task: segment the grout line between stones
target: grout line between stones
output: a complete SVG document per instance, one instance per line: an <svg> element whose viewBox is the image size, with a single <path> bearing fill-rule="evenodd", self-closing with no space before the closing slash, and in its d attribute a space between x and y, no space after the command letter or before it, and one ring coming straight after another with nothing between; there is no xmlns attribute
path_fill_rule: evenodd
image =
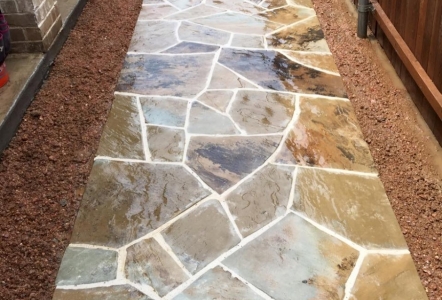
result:
<svg viewBox="0 0 442 300"><path fill-rule="evenodd" d="M164 239L164 237L160 234L162 233L159 233L153 236L153 237L168 254L174 261L182 270L190 279L193 276L182 263L175 254L169 245Z"/></svg>
<svg viewBox="0 0 442 300"><path fill-rule="evenodd" d="M329 71L315 66L309 65L306 64L292 57L288 56L289 55L285 52L278 50L273 50L279 53L288 59L296 63L304 66L311 69L316 70L323 73L339 77L341 77L340 73Z"/></svg>
<svg viewBox="0 0 442 300"><path fill-rule="evenodd" d="M95 249L105 250L114 251L119 251L117 250L119 249L105 246L94 245L88 244L80 244L72 243L68 245L68 247L77 248Z"/></svg>
<svg viewBox="0 0 442 300"><path fill-rule="evenodd" d="M244 238L239 229L232 214L231 213L227 203L224 198L220 198L219 201L221 205L225 211L228 217L228 218L232 225L236 233L242 241Z"/></svg>
<svg viewBox="0 0 442 300"><path fill-rule="evenodd" d="M127 285L128 284L154 300L161 300L161 297L157 294L153 288L147 285L142 286L138 284L128 281Z"/></svg>
<svg viewBox="0 0 442 300"><path fill-rule="evenodd" d="M376 173L365 172L349 170L321 167L303 165L289 164L275 162L271 163L275 165L286 166L296 166L300 168L301 169L307 169L325 171L330 173L354 175L366 177L378 177L378 174Z"/></svg>
<svg viewBox="0 0 442 300"><path fill-rule="evenodd" d="M143 148L145 156L145 160L149 162L149 160L150 162L152 157L148 145L147 136L147 132L146 123L143 110L141 104L139 97L136 97L136 100L139 113L139 116L141 124L141 132Z"/></svg>
<svg viewBox="0 0 442 300"><path fill-rule="evenodd" d="M127 254L127 252L125 248L121 248L119 249L118 250L118 256L117 275L117 279L124 280L122 279L126 279L125 272L125 266Z"/></svg>
<svg viewBox="0 0 442 300"><path fill-rule="evenodd" d="M297 166L294 171L293 169L292 176L292 183L290 191L289 198L287 206L286 214L288 214L289 213L292 206L293 206L294 200L295 191L296 185L296 181L299 170L299 169Z"/></svg>
<svg viewBox="0 0 442 300"><path fill-rule="evenodd" d="M345 285L345 295L343 299L344 300L350 300L351 294L351 292L354 286L361 267L364 260L366 256L366 253L360 252L359 256L353 269Z"/></svg>

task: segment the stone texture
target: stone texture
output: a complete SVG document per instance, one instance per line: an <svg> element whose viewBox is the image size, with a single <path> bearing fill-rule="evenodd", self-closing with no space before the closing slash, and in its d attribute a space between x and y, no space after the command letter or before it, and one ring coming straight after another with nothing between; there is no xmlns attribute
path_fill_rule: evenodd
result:
<svg viewBox="0 0 442 300"><path fill-rule="evenodd" d="M145 235L163 224L209 194L195 178L181 166L175 165L155 165L144 163L135 163L97 160L94 164L76 221L71 242L115 247L119 247Z"/></svg>
<svg viewBox="0 0 442 300"><path fill-rule="evenodd" d="M172 46L178 43L175 32L179 24L174 22L156 21L144 21L142 22L137 22L128 51L135 52L152 53L160 51Z"/></svg>
<svg viewBox="0 0 442 300"><path fill-rule="evenodd" d="M294 209L301 212L310 218L339 234L344 236L356 243L370 249L407 248L407 246L380 180L375 177L368 177L345 174L340 174L314 169L299 169L295 188Z"/></svg>
<svg viewBox="0 0 442 300"><path fill-rule="evenodd" d="M118 91L136 93L146 95L175 96L180 97L195 97L200 91L204 89L206 80L209 74L214 56L213 54L200 54L198 55L185 55L175 56L153 55L130 55L126 56L122 71L116 89Z"/></svg>
<svg viewBox="0 0 442 300"><path fill-rule="evenodd" d="M227 196L226 201L237 225L243 237L250 235L278 217L282 216L286 213L292 182L292 176L293 168L271 165L267 165L252 177L244 182Z"/></svg>
<svg viewBox="0 0 442 300"><path fill-rule="evenodd" d="M295 5L304 6L310 8L314 8L312 3L311 0L287 0L287 4L291 5Z"/></svg>
<svg viewBox="0 0 442 300"><path fill-rule="evenodd" d="M193 275L219 256L237 244L240 240L221 205L217 200L209 200L187 215L178 220L174 223L162 233L165 240L186 268L187 268Z"/></svg>
<svg viewBox="0 0 442 300"><path fill-rule="evenodd" d="M63 258L57 277L56 282L57 286L70 285L74 285L94 283L108 281L116 279L117 273L117 252L108 250L98 249L93 249L72 247L68 247L65 252Z"/></svg>
<svg viewBox="0 0 442 300"><path fill-rule="evenodd" d="M234 93L231 91L226 90L224 91L211 91L209 90L202 94L198 99L198 101L213 108L222 112L225 112L232 97Z"/></svg>
<svg viewBox="0 0 442 300"><path fill-rule="evenodd" d="M144 152L142 142L140 117L135 97L115 95L112 107L110 112L103 132L101 138L97 154L101 156L105 156L117 158L144 159Z"/></svg>
<svg viewBox="0 0 442 300"><path fill-rule="evenodd" d="M360 299L387 299L395 300L410 299L421 300L428 299L424 289L421 284L412 259L410 255L389 255L371 254L365 257L349 299L353 300Z"/></svg>
<svg viewBox="0 0 442 300"><path fill-rule="evenodd" d="M190 42L181 42L175 46L166 50L162 52L164 53L177 54L188 53L201 53L214 52L218 50L220 46L209 45Z"/></svg>
<svg viewBox="0 0 442 300"><path fill-rule="evenodd" d="M358 256L358 252L342 242L319 230L299 217L289 213L283 220L224 260L224 264L240 276L273 298L278 300L305 299L342 299L344 295L344 287Z"/></svg>
<svg viewBox="0 0 442 300"><path fill-rule="evenodd" d="M288 3L284 0L265 0L261 5L266 8L269 9L274 9L280 7L288 5L286 4Z"/></svg>
<svg viewBox="0 0 442 300"><path fill-rule="evenodd" d="M219 45L225 45L229 41L230 35L229 33L204 26L199 25L184 21L179 28L178 33L180 39L193 42L205 43Z"/></svg>
<svg viewBox="0 0 442 300"><path fill-rule="evenodd" d="M215 267L207 272L199 278L181 293L172 299L177 300L195 300L218 299L236 299L259 300L263 299L252 291L249 287L226 271L219 267Z"/></svg>
<svg viewBox="0 0 442 300"><path fill-rule="evenodd" d="M207 0L206 3L210 5L224 9L230 10L234 12L239 12L245 14L255 14L260 12L264 10L263 9L248 2L246 2L242 0Z"/></svg>
<svg viewBox="0 0 442 300"><path fill-rule="evenodd" d="M125 269L126 277L131 281L143 287L148 286L153 288L157 294L161 297L165 295L182 283L188 279L188 277L185 273L165 250L160 246L158 242L153 239L144 240L127 248L127 253Z"/></svg>
<svg viewBox="0 0 442 300"><path fill-rule="evenodd" d="M225 11L224 9L217 8L203 4L197 6L166 17L165 19L179 20L194 19L192 18L202 17L219 13Z"/></svg>
<svg viewBox="0 0 442 300"><path fill-rule="evenodd" d="M53 296L52 300L114 300L121 300L125 299L138 300L150 300L152 299L143 294L130 285L119 285L115 286L84 289L74 290L70 290L56 289Z"/></svg>
<svg viewBox="0 0 442 300"><path fill-rule="evenodd" d="M231 42L231 46L233 47L254 48L264 48L264 40L262 36L256 35L255 35L234 34Z"/></svg>
<svg viewBox="0 0 442 300"><path fill-rule="evenodd" d="M301 112L298 120L289 134L280 152L276 157L276 161L280 162L322 167L334 168L368 172L375 172L374 164L368 146L364 140L358 125L357 120L350 102L346 101L342 101L330 100L322 98L310 98L302 97L300 101L300 106Z"/></svg>
<svg viewBox="0 0 442 300"><path fill-rule="evenodd" d="M280 141L281 137L277 136L260 136L248 137L244 136L230 137L213 137L201 136L191 138L189 143L186 162L198 175L203 181L220 194L222 193L246 176L251 173L264 163L276 149Z"/></svg>
<svg viewBox="0 0 442 300"><path fill-rule="evenodd" d="M154 126L147 126L147 140L150 153L152 161L181 162L183 159L183 152L185 140L185 134L184 130L177 129L164 127Z"/></svg>
<svg viewBox="0 0 442 300"><path fill-rule="evenodd" d="M282 52L291 59L304 65L310 67L318 68L324 70L331 72L338 73L339 72L335 63L332 55L328 53L313 53L303 52L287 51Z"/></svg>
<svg viewBox="0 0 442 300"><path fill-rule="evenodd" d="M175 8L171 6L164 3L161 3L163 4L144 6L142 6L139 16L138 20L144 20L161 19L166 16L174 13L180 11Z"/></svg>
<svg viewBox="0 0 442 300"><path fill-rule="evenodd" d="M189 119L189 124L187 130L189 133L200 134L238 134L239 132L236 128L231 120L227 115L223 115L208 107L198 102L194 102L191 107Z"/></svg>
<svg viewBox="0 0 442 300"><path fill-rule="evenodd" d="M330 52L318 19L315 17L302 22L290 26L267 37L267 41L269 48L273 48L291 50L325 52L329 53Z"/></svg>
<svg viewBox="0 0 442 300"><path fill-rule="evenodd" d="M249 134L260 134L281 132L285 129L292 118L295 108L294 96L292 95L254 91L239 91L236 96L229 113L238 126Z"/></svg>
<svg viewBox="0 0 442 300"><path fill-rule="evenodd" d="M224 89L247 88L257 88L255 85L242 78L238 77L237 75L220 64L216 64L212 76L209 86L209 89Z"/></svg>
<svg viewBox="0 0 442 300"><path fill-rule="evenodd" d="M186 118L188 102L179 99L169 98L147 97L141 97L140 100L146 123L148 124L163 125L167 126L184 127Z"/></svg>
<svg viewBox="0 0 442 300"><path fill-rule="evenodd" d="M280 8L260 13L258 16L262 17L269 21L287 25L294 23L315 15L314 11L310 9L294 7L283 7Z"/></svg>
<svg viewBox="0 0 442 300"><path fill-rule="evenodd" d="M346 93L341 78L337 76L321 72L296 63L292 61L283 55L274 51L260 50L246 50L226 48L222 50L219 62L241 75L264 88L280 91L285 91L341 97L345 97Z"/></svg>
<svg viewBox="0 0 442 300"><path fill-rule="evenodd" d="M196 23L197 23L211 27L228 31L233 33L252 34L263 35L271 32L283 26L282 25L264 20L256 17L238 13L227 12L222 14L195 19L191 20Z"/></svg>
<svg viewBox="0 0 442 300"><path fill-rule="evenodd" d="M167 0L175 6L181 9L185 9L196 6L200 4L201 4L202 0Z"/></svg>

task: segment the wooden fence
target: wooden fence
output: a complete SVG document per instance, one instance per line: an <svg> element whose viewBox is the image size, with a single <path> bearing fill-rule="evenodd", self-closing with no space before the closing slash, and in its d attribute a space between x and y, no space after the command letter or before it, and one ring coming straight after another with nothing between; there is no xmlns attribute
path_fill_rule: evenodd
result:
<svg viewBox="0 0 442 300"><path fill-rule="evenodd" d="M372 30L408 91L418 109L439 142L442 146L442 23L442 0L377 0L373 5L379 9L370 16L370 26ZM356 5L358 0L352 0Z"/></svg>

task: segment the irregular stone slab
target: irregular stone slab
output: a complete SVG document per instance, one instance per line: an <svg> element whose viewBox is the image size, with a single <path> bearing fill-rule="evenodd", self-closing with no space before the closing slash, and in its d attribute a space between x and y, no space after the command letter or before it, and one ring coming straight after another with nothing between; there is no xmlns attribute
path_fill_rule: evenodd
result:
<svg viewBox="0 0 442 300"><path fill-rule="evenodd" d="M212 6L218 7L224 9L242 13L247 14L255 14L260 12L264 9L260 7L244 1L242 0L207 0L206 3Z"/></svg>
<svg viewBox="0 0 442 300"><path fill-rule="evenodd" d="M325 233L293 214L289 214L277 224L224 260L224 264L240 276L275 299L285 300L298 299L343 299L345 284L358 257L358 252L339 240Z"/></svg>
<svg viewBox="0 0 442 300"><path fill-rule="evenodd" d="M271 32L283 26L282 25L254 17L238 13L227 12L222 14L200 18L191 20L194 22L211 27L228 31L234 33L252 34L263 35Z"/></svg>
<svg viewBox="0 0 442 300"><path fill-rule="evenodd" d="M175 8L171 6L164 3L162 4L156 5L142 6L138 19L139 20L144 20L161 19L166 16L179 11Z"/></svg>
<svg viewBox="0 0 442 300"><path fill-rule="evenodd" d="M188 8L193 7L200 4L203 1L201 0L168 0L170 3L177 7L181 9L185 9Z"/></svg>
<svg viewBox="0 0 442 300"><path fill-rule="evenodd" d="M336 75L327 74L294 62L283 55L274 51L260 50L247 50L226 48L221 51L219 62L251 81L265 88L280 91L287 91L341 97L345 97L346 93L341 78Z"/></svg>
<svg viewBox="0 0 442 300"><path fill-rule="evenodd" d="M97 155L118 158L144 159L144 153L141 132L141 125L139 113L135 97L116 95L115 94L113 104L101 137Z"/></svg>
<svg viewBox="0 0 442 300"><path fill-rule="evenodd" d="M225 112L232 97L234 93L231 91L226 90L224 91L207 91L198 98L198 102L199 101L222 112Z"/></svg>
<svg viewBox="0 0 442 300"><path fill-rule="evenodd" d="M369 249L407 248L406 243L379 178L335 173L314 169L301 169L298 172L295 188L295 195L293 208L319 223L358 244Z"/></svg>
<svg viewBox="0 0 442 300"><path fill-rule="evenodd" d="M178 28L178 22L152 21L147 21L145 22L137 22L130 45L128 51L135 52L152 53L157 52L172 46L178 43L175 32Z"/></svg>
<svg viewBox="0 0 442 300"><path fill-rule="evenodd" d="M155 4L164 3L164 1L162 0L143 0L143 3L141 3L147 5L151 4Z"/></svg>
<svg viewBox="0 0 442 300"><path fill-rule="evenodd" d="M225 9L216 8L214 7L203 4L197 6L166 17L165 19L180 20L185 20L190 19L207 16L223 12Z"/></svg>
<svg viewBox="0 0 442 300"><path fill-rule="evenodd" d="M200 136L191 138L189 143L186 162L198 175L201 179L213 189L221 194L264 163L276 149L280 141L281 137L277 136L254 136L250 137L244 136L220 137L214 137Z"/></svg>
<svg viewBox="0 0 442 300"><path fill-rule="evenodd" d="M164 127L152 126L147 126L147 140L150 153L152 161L160 161L181 162L183 159L183 152L185 140L185 134L184 130L177 129Z"/></svg>
<svg viewBox="0 0 442 300"><path fill-rule="evenodd" d="M240 242L240 239L235 232L233 227L220 203L216 200L209 200L187 215L179 219L162 233L166 242L168 243L178 258L183 264L192 274L196 273L222 254Z"/></svg>
<svg viewBox="0 0 442 300"><path fill-rule="evenodd" d="M174 165L154 165L150 164L97 160L94 164L76 221L71 241L73 243L83 243L113 247L119 247L145 235L163 224L182 212L188 207L209 195L208 191L188 172L182 166Z"/></svg>
<svg viewBox="0 0 442 300"><path fill-rule="evenodd" d="M56 285L60 286L67 285L72 285L87 284L108 281L116 279L117 273L117 252L108 250L98 249L93 249L72 247L68 247L65 252L63 258L56 280Z"/></svg>
<svg viewBox="0 0 442 300"><path fill-rule="evenodd" d="M236 96L229 113L238 126L249 134L260 134L281 132L286 128L292 117L295 109L295 103L293 95L255 91L239 91Z"/></svg>
<svg viewBox="0 0 442 300"><path fill-rule="evenodd" d="M313 8L313 4L312 4L311 0L287 0L287 4L291 5L295 5L304 6L309 8Z"/></svg>
<svg viewBox="0 0 442 300"><path fill-rule="evenodd" d="M424 289L423 288L410 255L389 255L369 254L364 260L351 293L350 299L354 300L359 299L423 299L428 299Z"/></svg>
<svg viewBox="0 0 442 300"><path fill-rule="evenodd" d="M214 52L218 50L220 46L209 45L190 42L182 42L177 45L162 52L165 53L179 54L186 53L201 53Z"/></svg>
<svg viewBox="0 0 442 300"><path fill-rule="evenodd" d="M325 52L330 53L329 49L319 22L316 16L305 21L297 23L267 37L268 48L272 48L305 51Z"/></svg>
<svg viewBox="0 0 442 300"><path fill-rule="evenodd" d="M230 211L233 216L237 226L244 237L248 236L266 225L278 217L282 216L286 213L292 182L292 174L293 168L271 165L267 165L252 177L244 182L225 198Z"/></svg>
<svg viewBox="0 0 442 300"><path fill-rule="evenodd" d="M291 164L297 164L333 168L352 170L366 172L375 172L374 163L369 150L368 146L364 140L358 125L357 120L350 102L337 100L330 100L322 98L307 98L301 97L300 104L301 113L297 122L289 134L280 151L276 157L276 161Z"/></svg>
<svg viewBox="0 0 442 300"><path fill-rule="evenodd" d="M314 10L309 9L305 8L289 7L284 7L277 9L263 12L257 15L262 17L269 21L287 25L294 23L315 15Z"/></svg>
<svg viewBox="0 0 442 300"><path fill-rule="evenodd" d="M131 281L142 286L148 286L153 288L157 294L161 297L165 295L169 292L188 279L188 277L185 273L165 250L153 239L148 239L135 244L127 248L127 253L125 269L126 277Z"/></svg>
<svg viewBox="0 0 442 300"><path fill-rule="evenodd" d="M187 112L187 108L188 102L172 98L141 97L140 100L146 123L149 124L164 125L169 126L184 127Z"/></svg>
<svg viewBox="0 0 442 300"><path fill-rule="evenodd" d="M306 66L311 67L317 68L325 70L336 73L340 73L339 72L336 66L332 55L327 53L314 53L302 52L288 51L284 51L284 54L290 58Z"/></svg>
<svg viewBox="0 0 442 300"><path fill-rule="evenodd" d="M287 5L286 0L266 0L260 5L268 9L272 9L280 7L285 6Z"/></svg>
<svg viewBox="0 0 442 300"><path fill-rule="evenodd" d="M239 77L234 73L223 66L216 64L212 76L211 81L209 85L209 89L225 89L246 88L257 88L256 86L246 80Z"/></svg>
<svg viewBox="0 0 442 300"><path fill-rule="evenodd" d="M195 300L218 299L237 299L258 300L262 300L263 298L254 293L249 287L226 271L219 267L215 267L204 274L181 293L172 299L177 300Z"/></svg>
<svg viewBox="0 0 442 300"><path fill-rule="evenodd" d="M212 64L214 58L214 54L183 55L176 56L156 55L130 55L126 56L122 71L116 89L121 91L147 95L172 96L192 98L204 89Z"/></svg>
<svg viewBox="0 0 442 300"><path fill-rule="evenodd" d="M254 48L264 48L264 41L262 36L254 35L253 35L234 34L231 42L231 46L233 47Z"/></svg>
<svg viewBox="0 0 442 300"><path fill-rule="evenodd" d="M133 287L129 285L119 285L115 286L84 289L66 290L60 289L56 289L53 296L52 300L114 300L130 299L133 300L152 300L150 298L139 291Z"/></svg>
<svg viewBox="0 0 442 300"><path fill-rule="evenodd" d="M240 133L236 128L230 118L217 112L214 110L197 102L194 102L190 111L189 122L187 129L188 133L203 134L236 134Z"/></svg>
<svg viewBox="0 0 442 300"><path fill-rule="evenodd" d="M178 33L180 39L195 42L199 42L218 45L224 45L228 43L230 36L230 34L226 32L191 23L184 21L179 28Z"/></svg>

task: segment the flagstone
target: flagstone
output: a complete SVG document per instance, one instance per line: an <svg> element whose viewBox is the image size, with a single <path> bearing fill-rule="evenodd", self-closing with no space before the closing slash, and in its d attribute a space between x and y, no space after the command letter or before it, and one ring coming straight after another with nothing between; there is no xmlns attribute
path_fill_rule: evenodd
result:
<svg viewBox="0 0 442 300"><path fill-rule="evenodd" d="M197 136L190 139L186 160L186 164L208 185L220 194L254 171L265 162L276 149L281 139L281 136L242 136L220 137Z"/></svg>
<svg viewBox="0 0 442 300"><path fill-rule="evenodd" d="M56 280L56 284L60 286L67 285L73 285L86 284L109 281L115 279L117 275L117 252L115 251L99 249L92 249L76 247L68 247L65 252L63 258Z"/></svg>
<svg viewBox="0 0 442 300"><path fill-rule="evenodd" d="M264 20L256 17L238 13L227 12L222 14L200 18L192 20L193 22L211 27L228 31L233 33L252 34L258 34L262 35L273 31L283 26L282 25Z"/></svg>
<svg viewBox="0 0 442 300"><path fill-rule="evenodd" d="M343 299L345 284L359 255L357 251L341 241L327 234L295 215L289 214L284 219L225 259L223 263L237 274L274 299L282 300L301 299Z"/></svg>
<svg viewBox="0 0 442 300"><path fill-rule="evenodd" d="M242 0L207 0L206 3L207 4L217 7L245 14L255 14L260 12L264 9L260 7L244 1Z"/></svg>
<svg viewBox="0 0 442 300"><path fill-rule="evenodd" d="M256 86L240 77L220 64L216 64L213 72L211 80L209 85L209 89L225 89L246 88L257 88Z"/></svg>
<svg viewBox="0 0 442 300"><path fill-rule="evenodd" d="M293 168L271 165L267 165L253 176L241 184L226 197L226 201L237 226L244 238L249 235L260 229L278 217L283 216L286 212L288 208L289 197L292 184L292 176Z"/></svg>
<svg viewBox="0 0 442 300"><path fill-rule="evenodd" d="M173 259L160 245L156 240L152 239L143 240L127 248L127 254L126 258L125 271L127 279L143 287L152 287L160 297L164 296L189 278L185 272L181 268Z"/></svg>
<svg viewBox="0 0 442 300"><path fill-rule="evenodd" d="M282 132L286 128L292 117L295 109L295 103L293 95L255 91L250 91L238 91L229 113L238 126L249 134L258 134Z"/></svg>
<svg viewBox="0 0 442 300"><path fill-rule="evenodd" d="M296 182L293 208L322 225L358 244L369 249L394 249L407 247L394 213L387 197L381 181L376 177L369 177L347 174L338 174L317 169L299 169Z"/></svg>
<svg viewBox="0 0 442 300"><path fill-rule="evenodd" d="M235 34L234 34L231 42L231 46L233 47L254 48L264 48L264 40L262 36L256 35Z"/></svg>
<svg viewBox="0 0 442 300"><path fill-rule="evenodd" d="M162 3L166 3L162 0L143 0L143 3L141 4L145 5L156 4Z"/></svg>
<svg viewBox="0 0 442 300"><path fill-rule="evenodd" d="M241 75L264 88L280 91L286 91L340 97L346 97L346 92L340 77L315 70L294 62L283 55L274 51L262 50L253 50L225 48L221 52L219 62Z"/></svg>
<svg viewBox="0 0 442 300"><path fill-rule="evenodd" d="M141 97L140 100L146 123L148 124L163 125L167 126L184 127L186 118L188 102L182 100L171 98L145 97Z"/></svg>
<svg viewBox="0 0 442 300"><path fill-rule="evenodd" d="M152 161L179 162L183 161L183 155L185 139L185 134L184 130L164 127L154 126L147 126L147 142L151 156Z"/></svg>
<svg viewBox="0 0 442 300"><path fill-rule="evenodd" d="M162 165L154 164L96 160L94 164L76 221L71 241L72 243L87 244L115 247L120 247L151 232L185 210L190 206L209 195L208 191L198 182L196 178L181 166L177 165Z"/></svg>
<svg viewBox="0 0 442 300"><path fill-rule="evenodd" d="M225 112L231 99L233 95L233 91L225 90L219 90L221 91L216 90L212 91L209 90L204 93L198 98L198 101L207 105L222 112Z"/></svg>
<svg viewBox="0 0 442 300"><path fill-rule="evenodd" d="M116 89L118 91L134 93L145 95L173 96L193 98L204 89L206 83L205 79L209 75L212 64L214 58L213 54L184 55L174 56L149 54L147 55L129 55L126 57Z"/></svg>
<svg viewBox="0 0 442 300"><path fill-rule="evenodd" d="M141 124L136 98L128 96L115 95L111 110L109 115L101 137L97 155L118 158L144 159L144 152L142 143Z"/></svg>
<svg viewBox="0 0 442 300"><path fill-rule="evenodd" d="M208 107L197 102L194 102L190 111L189 122L187 129L188 133L201 134L238 134L240 133L236 128L231 119L227 116L223 115Z"/></svg>
<svg viewBox="0 0 442 300"><path fill-rule="evenodd" d="M367 145L357 124L357 120L350 102L346 101L324 99L319 97L315 98L301 97L300 102L300 108L301 112L297 122L291 130L280 151L275 158L277 162L332 168L369 172L375 172L374 163Z"/></svg>
<svg viewBox="0 0 442 300"><path fill-rule="evenodd" d="M137 22L133 35L130 46L128 51L134 52L151 53L157 52L174 45L178 43L175 33L178 27L178 22L150 21L144 21L142 22Z"/></svg>
<svg viewBox="0 0 442 300"><path fill-rule="evenodd" d="M294 23L315 15L315 13L312 9L293 7L284 7L276 9L259 13L258 16L262 17L269 21L287 25Z"/></svg>
<svg viewBox="0 0 442 300"><path fill-rule="evenodd" d="M263 298L259 296L254 292L245 284L220 267L215 267L204 274L177 296L172 299L177 300L195 300L218 299L237 299L258 300L262 300Z"/></svg>
<svg viewBox="0 0 442 300"><path fill-rule="evenodd" d="M178 10L170 5L164 3L162 4L156 5L142 6L138 20L142 20L141 21L145 20L160 19L164 17L173 13L178 12Z"/></svg>
<svg viewBox="0 0 442 300"><path fill-rule="evenodd" d="M335 63L332 55L327 53L313 53L305 52L287 51L282 52L290 58L306 66L311 67L322 69L330 72L339 73L339 72Z"/></svg>
<svg viewBox="0 0 442 300"><path fill-rule="evenodd" d="M230 34L226 32L204 26L192 23L185 21L183 21L180 26L178 32L180 39L193 42L205 43L219 45L223 45L227 44L230 38Z"/></svg>
<svg viewBox="0 0 442 300"><path fill-rule="evenodd" d="M287 4L291 5L295 5L304 6L310 8L314 8L311 0L287 0Z"/></svg>
<svg viewBox="0 0 442 300"><path fill-rule="evenodd" d="M297 23L277 32L267 36L268 47L271 48L302 51L330 52L318 19L315 16L307 20Z"/></svg>
<svg viewBox="0 0 442 300"><path fill-rule="evenodd" d="M266 0L260 5L268 9L272 9L284 6L288 5L287 4L286 0Z"/></svg>
<svg viewBox="0 0 442 300"><path fill-rule="evenodd" d="M218 50L220 46L209 45L190 42L181 42L175 46L164 51L162 52L165 53L177 54L188 53L201 53L214 52Z"/></svg>
<svg viewBox="0 0 442 300"><path fill-rule="evenodd" d="M185 20L202 17L220 13L226 10L203 4L199 5L191 8L169 16L164 19L179 20Z"/></svg>
<svg viewBox="0 0 442 300"><path fill-rule="evenodd" d="M139 291L133 287L129 285L114 285L116 286L102 287L93 288L85 289L56 289L52 300L79 300L77 299L86 300L119 300L123 299L140 300L152 300L150 298Z"/></svg>
<svg viewBox="0 0 442 300"><path fill-rule="evenodd" d="M428 299L424 289L420 283L419 276L416 270L411 257L409 254L403 255L392 255L370 254L365 257L353 288L349 299L353 300L360 299L394 299L398 300L405 299L416 299L423 300Z"/></svg>
<svg viewBox="0 0 442 300"><path fill-rule="evenodd" d="M189 271L194 274L202 269L219 256L237 244L240 240L220 203L216 200L211 200L202 204L193 211L179 219L164 231L162 234L164 238L178 258Z"/></svg>
<svg viewBox="0 0 442 300"><path fill-rule="evenodd" d="M185 9L196 6L197 5L201 4L202 0L168 0L170 3L177 7L181 9Z"/></svg>

